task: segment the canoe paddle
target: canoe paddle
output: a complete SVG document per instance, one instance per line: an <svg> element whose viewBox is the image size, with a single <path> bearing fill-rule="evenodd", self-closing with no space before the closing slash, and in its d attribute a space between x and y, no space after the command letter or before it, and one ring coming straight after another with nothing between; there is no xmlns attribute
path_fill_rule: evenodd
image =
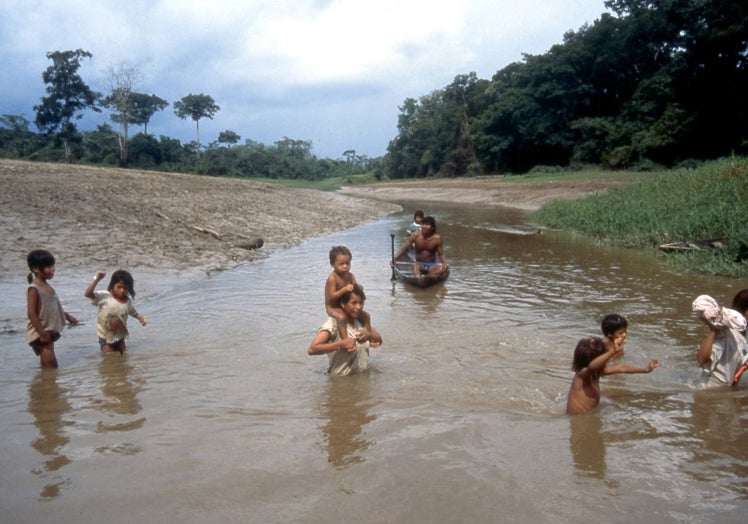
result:
<svg viewBox="0 0 748 524"><path fill-rule="evenodd" d="M394 266L395 262L395 258L394 243L395 235L394 233L390 233L391 241L391 246L392 268L392 272L391 281L395 281L397 279Z"/></svg>

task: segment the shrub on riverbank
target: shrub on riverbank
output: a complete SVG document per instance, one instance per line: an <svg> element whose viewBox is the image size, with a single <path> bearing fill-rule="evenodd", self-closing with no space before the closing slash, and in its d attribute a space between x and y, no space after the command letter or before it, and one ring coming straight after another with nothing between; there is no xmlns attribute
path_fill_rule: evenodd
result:
<svg viewBox="0 0 748 524"><path fill-rule="evenodd" d="M748 256L745 252L748 244L748 158L731 158L708 163L696 169L675 170L643 174L633 184L611 189L607 193L570 201L557 201L547 204L533 214L533 220L546 226L576 231L608 244L639 248L656 248L663 244L679 242L692 243L713 239L724 238L719 247L668 255L676 262L695 272L733 276L748 276Z"/></svg>

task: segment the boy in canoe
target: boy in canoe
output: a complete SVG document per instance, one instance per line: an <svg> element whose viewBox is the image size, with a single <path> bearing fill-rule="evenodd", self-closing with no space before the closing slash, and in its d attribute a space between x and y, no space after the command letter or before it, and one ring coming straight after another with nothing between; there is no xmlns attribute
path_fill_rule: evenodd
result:
<svg viewBox="0 0 748 524"><path fill-rule="evenodd" d="M406 228L406 232L410 235L416 231L421 230L422 221L425 215L423 211L419 209L414 212L413 223Z"/></svg>

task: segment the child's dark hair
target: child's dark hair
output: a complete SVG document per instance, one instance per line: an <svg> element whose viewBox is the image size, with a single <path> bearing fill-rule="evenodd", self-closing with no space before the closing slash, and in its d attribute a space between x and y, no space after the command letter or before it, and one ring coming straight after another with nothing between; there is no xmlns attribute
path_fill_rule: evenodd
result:
<svg viewBox="0 0 748 524"><path fill-rule="evenodd" d="M363 287L359 284L355 284L353 290L346 292L341 295L340 302L341 304L345 304L350 300L353 295L357 295L363 303L366 299Z"/></svg>
<svg viewBox="0 0 748 524"><path fill-rule="evenodd" d="M421 210L419 209L414 212L414 220L420 217L422 220L424 217L424 212Z"/></svg>
<svg viewBox="0 0 748 524"><path fill-rule="evenodd" d="M628 323L626 319L619 314L610 314L605 316L602 320L601 325L602 331L605 336L612 335L617 331L628 327Z"/></svg>
<svg viewBox="0 0 748 524"><path fill-rule="evenodd" d="M572 368L574 372L578 372L587 367L588 367L592 360L605 353L606 349L602 339L598 337L588 337L580 340L575 348Z"/></svg>
<svg viewBox="0 0 748 524"><path fill-rule="evenodd" d="M113 289L116 284L121 282L125 284L128 290L128 294L133 298L135 297L134 280L132 276L128 271L120 269L114 272L111 277L110 282L107 289L110 291Z"/></svg>
<svg viewBox="0 0 748 524"><path fill-rule="evenodd" d="M55 258L52 253L46 250L32 250L27 256L27 263L29 268L32 272L29 273L27 279L30 284L32 282L34 277L33 272L33 268L40 269L53 266L56 264Z"/></svg>
<svg viewBox="0 0 748 524"><path fill-rule="evenodd" d="M436 233L436 222L433 216L427 216L423 218L422 223L424 225L430 225L434 233L435 231Z"/></svg>
<svg viewBox="0 0 748 524"><path fill-rule="evenodd" d="M748 289L743 289L737 293L733 299L732 304L732 309L737 311L744 315L748 309Z"/></svg>
<svg viewBox="0 0 748 524"><path fill-rule="evenodd" d="M338 255L343 255L347 256L352 259L352 254L350 250L345 246L335 246L331 248L329 253L330 265L334 265L335 259Z"/></svg>

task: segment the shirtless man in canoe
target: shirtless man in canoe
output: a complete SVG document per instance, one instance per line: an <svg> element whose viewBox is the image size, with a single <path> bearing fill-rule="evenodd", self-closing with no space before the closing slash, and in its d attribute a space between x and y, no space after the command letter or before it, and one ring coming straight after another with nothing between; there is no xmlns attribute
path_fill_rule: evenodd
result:
<svg viewBox="0 0 748 524"><path fill-rule="evenodd" d="M436 231L436 220L431 216L425 216L422 221L420 230L411 234L407 241L400 249L395 257L395 261L401 258L412 246L415 250L414 273L415 277L419 278L423 276L436 276L444 272L448 269L443 249L442 238ZM440 262L441 263L437 263L437 254ZM394 265L394 261L391 261L391 265Z"/></svg>

